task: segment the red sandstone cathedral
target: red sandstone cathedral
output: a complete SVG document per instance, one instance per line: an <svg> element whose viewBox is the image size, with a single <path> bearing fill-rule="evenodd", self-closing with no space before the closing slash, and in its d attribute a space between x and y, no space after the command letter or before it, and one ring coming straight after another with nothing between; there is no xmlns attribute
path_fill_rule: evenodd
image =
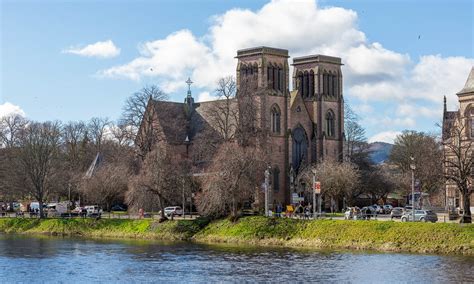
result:
<svg viewBox="0 0 474 284"><path fill-rule="evenodd" d="M295 178L305 165L327 159L342 160L344 132L343 83L340 58L323 55L312 55L293 58L290 63L288 50L268 47L257 47L237 51L236 83L238 100L239 92L248 81L253 82L251 90L258 99L256 110L257 114L255 124L266 130L262 145L269 154L269 164L271 168L271 188L270 201L285 204L293 203L302 193L302 184ZM177 158L187 158L197 165L205 163L206 155L202 154L203 145L202 138L222 135L212 118L210 110L223 101L194 102L190 89L183 103L150 100L147 111L151 118L152 123L142 122L141 133L146 128L151 129L160 136L159 140L171 147ZM289 63L293 66L293 74L289 75ZM289 89L291 79L293 90Z"/></svg>

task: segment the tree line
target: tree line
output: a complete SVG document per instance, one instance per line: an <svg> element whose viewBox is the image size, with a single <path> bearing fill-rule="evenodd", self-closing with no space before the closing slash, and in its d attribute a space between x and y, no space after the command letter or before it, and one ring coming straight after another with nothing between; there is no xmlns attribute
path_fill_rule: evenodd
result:
<svg viewBox="0 0 474 284"><path fill-rule="evenodd" d="M106 118L93 118L87 121L59 122L36 122L17 115L2 117L0 123L0 201L30 200L39 202L42 217L42 202L64 200L80 200L82 204L98 204L107 210L114 204L126 203L133 210L140 208L150 211L160 210L164 220L164 206L178 204L191 196L198 211L203 215L217 217L229 215L236 217L246 203L253 203L255 208L262 208L261 186L268 159L269 152L263 146L269 130L256 123L258 116L258 106L266 96L258 96L261 91L255 86L242 82L238 91L233 76L219 79L215 95L221 99L206 110L210 122L214 127L205 129L195 136L195 156L188 159L176 159L172 149L154 128L154 111L147 108L150 100L164 101L170 98L156 86L148 86L133 94L126 100L121 117L116 123ZM415 175L418 189L434 196L440 192L447 178L460 184L464 195L471 192L467 181L470 177L469 170L443 172L443 148L448 145L435 135L414 131L405 131L396 138L389 160L381 164L375 164L372 160L368 141L358 115L346 103L344 118L345 138L342 162L329 159L306 165L299 173L298 179L305 182L309 199L313 173L321 183L323 196L328 200L342 200L343 204L330 209L341 210L343 206L357 205L362 196L372 203L385 203L390 193L407 194L411 192L411 164L416 163ZM465 176L459 177L460 172Z"/></svg>

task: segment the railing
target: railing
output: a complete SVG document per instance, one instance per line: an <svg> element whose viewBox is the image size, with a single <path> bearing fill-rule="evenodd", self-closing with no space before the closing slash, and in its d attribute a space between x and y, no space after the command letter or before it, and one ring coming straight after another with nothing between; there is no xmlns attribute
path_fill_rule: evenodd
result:
<svg viewBox="0 0 474 284"><path fill-rule="evenodd" d="M69 213L62 213L60 214L56 213L52 214L47 212L44 212L45 218L59 218L63 219L70 218L94 218L117 219L158 219L162 216L156 212L148 213L144 213L142 217L140 214L119 213L105 212L98 214L91 214ZM40 213L32 212L0 212L0 218L38 218ZM192 212L190 213L185 213L184 217L181 215L174 215L172 218L177 220L186 219L194 219L200 216L197 212ZM171 218L171 216L167 217Z"/></svg>

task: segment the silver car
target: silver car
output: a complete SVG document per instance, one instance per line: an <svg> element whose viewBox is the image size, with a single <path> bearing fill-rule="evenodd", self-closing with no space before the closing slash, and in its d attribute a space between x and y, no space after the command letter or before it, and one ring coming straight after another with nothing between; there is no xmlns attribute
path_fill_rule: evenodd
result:
<svg viewBox="0 0 474 284"><path fill-rule="evenodd" d="M433 222L433 223L438 221L437 215L433 211L427 210L415 210L415 221L426 222ZM412 221L413 219L413 212L410 210L408 210L402 215L401 220L403 222Z"/></svg>

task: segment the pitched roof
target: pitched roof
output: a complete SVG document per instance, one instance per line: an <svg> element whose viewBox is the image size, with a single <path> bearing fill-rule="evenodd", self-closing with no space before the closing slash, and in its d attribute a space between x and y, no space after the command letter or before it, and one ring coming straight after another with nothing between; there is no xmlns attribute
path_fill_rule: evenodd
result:
<svg viewBox="0 0 474 284"><path fill-rule="evenodd" d="M164 137L169 143L176 144L180 144L184 142L187 134L186 131L187 119L184 106L184 103L180 103L165 101L153 101L156 114L160 125L163 131Z"/></svg>
<svg viewBox="0 0 474 284"><path fill-rule="evenodd" d="M456 94L459 95L469 93L470 93L474 92L474 67L472 67L469 75L465 84L464 88Z"/></svg>
<svg viewBox="0 0 474 284"><path fill-rule="evenodd" d="M167 142L173 144L183 144L186 140L193 141L197 134L207 129L211 133L215 131L210 124L209 112L207 110L220 101L215 101L200 103L193 103L193 110L189 112L187 104L167 101L154 101L154 105L159 123L163 131L164 137Z"/></svg>

